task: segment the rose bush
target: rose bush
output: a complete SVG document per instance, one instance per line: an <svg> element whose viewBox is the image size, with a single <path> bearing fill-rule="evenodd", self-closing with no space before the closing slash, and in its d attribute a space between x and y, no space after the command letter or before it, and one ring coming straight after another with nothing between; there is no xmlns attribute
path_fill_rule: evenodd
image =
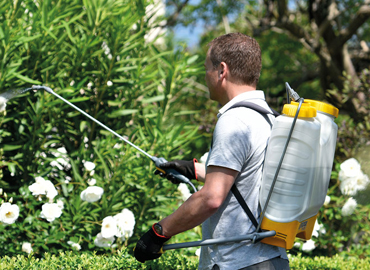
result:
<svg viewBox="0 0 370 270"><path fill-rule="evenodd" d="M203 70L203 62L197 62L197 55L192 55L178 47L175 51L163 43L158 44L155 35L148 35L151 29L157 27L156 17L161 20L154 7L146 9L150 2L120 0L96 1L68 0L55 3L48 1L3 1L0 7L0 16L7 25L0 25L2 46L0 57L4 60L0 68L0 82L2 90L21 89L35 85L45 85L107 126L152 155L168 158L182 158L189 153L188 144L199 136L197 124L191 121L196 111L186 109L184 100L197 99L200 103L208 97L198 90L193 77ZM108 252L115 253L125 246L132 250L137 240L153 223L173 210L182 199L177 186L166 180L154 175L155 167L149 159L45 90L27 92L10 100L0 99L0 145L0 187L6 192L1 195L0 255L22 254L32 252L37 257L47 252L57 254L61 250ZM200 236L196 229L173 240L198 240Z"/></svg>
<svg viewBox="0 0 370 270"><path fill-rule="evenodd" d="M368 233L370 229L370 223L368 219L368 212L370 208L370 202L363 197L368 193L369 183L368 177L363 171L360 162L354 158L349 158L340 163L336 163L335 169L332 174L332 181L329 187L328 195L326 197L324 205L321 209L318 216L318 221L315 225L311 241L298 241L291 253L303 252L311 256L318 255L328 255L341 254L345 256L356 256L365 257L369 255L370 251L367 247L370 243L370 236Z"/></svg>

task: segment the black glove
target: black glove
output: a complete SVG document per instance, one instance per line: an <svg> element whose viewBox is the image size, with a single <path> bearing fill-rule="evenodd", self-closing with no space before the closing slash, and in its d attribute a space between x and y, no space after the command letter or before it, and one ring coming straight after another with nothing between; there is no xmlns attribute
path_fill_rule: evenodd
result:
<svg viewBox="0 0 370 270"><path fill-rule="evenodd" d="M136 247L134 250L134 255L137 260L142 263L143 263L148 260L153 260L159 258L162 254L161 249L164 243L170 239L172 237L168 237L161 235L157 234L153 229L154 224L147 233L145 233L140 239L137 243Z"/></svg>
<svg viewBox="0 0 370 270"><path fill-rule="evenodd" d="M194 159L189 161L181 160L176 160L164 163L160 165L159 164L159 168L165 170L165 171L169 169L175 169L175 170L189 179L197 179L195 165L198 161L194 158ZM154 173L161 175L159 176L165 177L172 182L176 184L181 183L170 173L163 174L165 173L163 173L158 170Z"/></svg>

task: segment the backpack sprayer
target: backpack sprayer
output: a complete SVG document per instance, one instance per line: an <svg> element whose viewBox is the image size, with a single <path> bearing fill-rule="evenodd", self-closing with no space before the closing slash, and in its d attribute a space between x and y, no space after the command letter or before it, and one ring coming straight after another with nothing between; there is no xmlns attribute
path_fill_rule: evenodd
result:
<svg viewBox="0 0 370 270"><path fill-rule="evenodd" d="M25 89L19 92L23 93L29 90L38 90L42 89L52 94L60 99L81 113L90 119L110 132L126 143L133 147L140 152L151 159L154 162L157 169L158 170L165 174L170 173L179 181L189 185L193 188L194 192L198 191L188 178L173 169L169 169L165 170L159 168L160 165L167 162L166 158L161 157L159 158L151 155L143 150L114 131L96 119L79 108L59 95L54 92L51 88L44 86L33 86L30 88Z"/></svg>
<svg viewBox="0 0 370 270"><path fill-rule="evenodd" d="M163 251L172 249L228 243L249 240L253 242L260 241L264 243L289 249L293 248L295 237L307 240L311 238L318 211L324 203L328 188L334 156L338 128L333 119L338 116L339 110L331 105L322 102L300 98L298 94L286 83L288 102L284 107L281 115L276 118L272 128L271 134L265 157L259 201L262 208L260 220L255 233L229 238L209 239L201 241L164 245Z"/></svg>

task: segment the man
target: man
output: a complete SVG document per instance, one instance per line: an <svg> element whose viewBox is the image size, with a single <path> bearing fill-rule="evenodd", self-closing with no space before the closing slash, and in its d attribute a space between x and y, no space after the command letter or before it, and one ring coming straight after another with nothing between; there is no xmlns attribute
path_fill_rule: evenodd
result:
<svg viewBox="0 0 370 270"><path fill-rule="evenodd" d="M142 262L160 257L158 252L164 243L172 236L202 224L203 239L227 238L251 233L256 230L230 190L234 182L256 218L260 212L258 201L258 197L262 174L262 169L266 147L271 131L271 126L261 114L244 106L228 110L231 106L240 101L252 102L270 111L262 91L256 90L261 68L261 52L257 41L250 37L239 33L234 33L221 36L213 40L209 45L205 65L206 73L205 77L211 99L217 101L223 106L219 111L218 119L213 136L213 141L206 166L195 161L175 161L166 163L160 167L164 169L173 168L191 179L204 180L204 185L202 189L195 193L172 214L157 223L138 241L135 251L135 257ZM260 243L240 242L202 247L200 258L199 269L252 269L289 269L289 263L284 249Z"/></svg>

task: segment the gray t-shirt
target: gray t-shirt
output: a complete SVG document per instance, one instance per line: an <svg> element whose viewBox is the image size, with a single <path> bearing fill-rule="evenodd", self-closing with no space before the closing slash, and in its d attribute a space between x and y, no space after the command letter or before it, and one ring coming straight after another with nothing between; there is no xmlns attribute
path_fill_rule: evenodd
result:
<svg viewBox="0 0 370 270"><path fill-rule="evenodd" d="M235 181L239 190L256 219L260 212L258 199L259 195L265 151L271 131L270 125L262 115L254 110L243 107L235 108L228 110L234 103L244 100L255 103L269 110L262 91L256 90L239 95L222 107L218 115L218 119L213 136L213 144L209 154L206 166L217 166L224 167L240 172ZM212 269L213 265L217 264L221 270L236 269L242 268L277 257L287 258L285 249L261 243L252 244L249 240L244 242L206 246L201 249L199 269ZM230 192L219 210L202 224L203 239L210 239L225 238L253 233L256 229L232 193ZM272 123L274 118L270 116Z"/></svg>

